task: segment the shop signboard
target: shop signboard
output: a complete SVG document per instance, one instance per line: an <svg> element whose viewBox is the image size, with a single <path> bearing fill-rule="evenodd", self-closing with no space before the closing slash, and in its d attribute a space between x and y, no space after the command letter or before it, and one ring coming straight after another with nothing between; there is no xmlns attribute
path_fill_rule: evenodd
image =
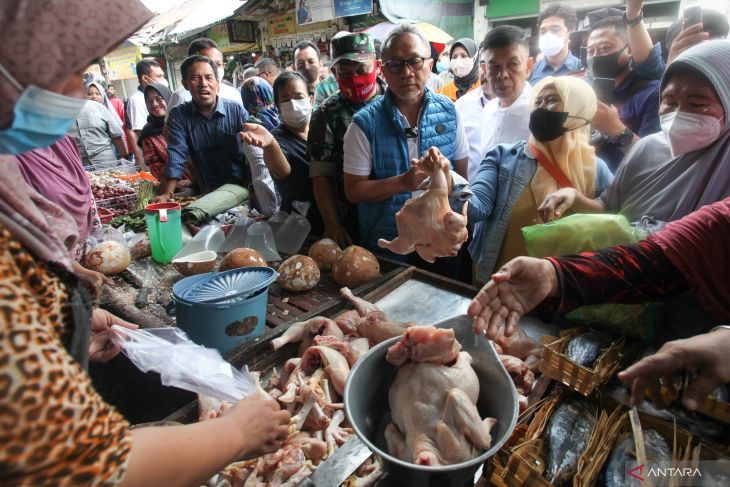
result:
<svg viewBox="0 0 730 487"><path fill-rule="evenodd" d="M540 0L539 7L541 12L543 11L552 5L559 4L569 6L577 10L591 10L609 6L613 6L622 2L618 1L594 0Z"/></svg>
<svg viewBox="0 0 730 487"><path fill-rule="evenodd" d="M115 50L105 56L108 74L110 80L115 80L132 79L137 77L136 70L136 65L143 57L138 47L130 42L125 42L122 46Z"/></svg>
<svg viewBox="0 0 730 487"><path fill-rule="evenodd" d="M297 0L296 5L296 16L298 25L302 25L330 20L334 18L334 13L333 0Z"/></svg>
<svg viewBox="0 0 730 487"><path fill-rule="evenodd" d="M334 0L334 7L335 17L342 17L358 15L369 14L372 12L372 0Z"/></svg>
<svg viewBox="0 0 730 487"><path fill-rule="evenodd" d="M274 15L268 19L268 31L269 37L287 36L296 33L295 13L291 12L282 14Z"/></svg>

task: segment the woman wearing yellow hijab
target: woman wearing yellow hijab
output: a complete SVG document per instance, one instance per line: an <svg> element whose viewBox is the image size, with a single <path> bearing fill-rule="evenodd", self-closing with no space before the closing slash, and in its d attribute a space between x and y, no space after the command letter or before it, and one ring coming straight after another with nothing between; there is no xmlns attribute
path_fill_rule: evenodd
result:
<svg viewBox="0 0 730 487"><path fill-rule="evenodd" d="M476 178L471 187L474 194L468 205L468 222L474 225L474 237L468 249L475 263L477 283L485 283L500 265L518 256L527 254L521 231L523 227L541 223L537 211L538 204L550 193L561 187L572 187L589 197L600 194L613 177L604 162L595 156L594 148L589 145L590 122L596 111L597 101L592 89L582 80L570 77L546 77L533 88L532 112L530 118L530 139L513 144L501 144L488 152L481 164Z"/></svg>

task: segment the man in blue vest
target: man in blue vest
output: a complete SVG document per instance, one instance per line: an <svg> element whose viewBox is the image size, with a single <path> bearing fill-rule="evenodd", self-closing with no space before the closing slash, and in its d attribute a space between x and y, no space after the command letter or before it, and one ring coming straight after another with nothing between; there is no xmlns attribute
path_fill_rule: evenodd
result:
<svg viewBox="0 0 730 487"><path fill-rule="evenodd" d="M467 177L468 145L463 124L458 119L455 106L451 100L426 88L433 61L430 57L430 46L422 33L410 24L401 24L388 35L382 45L383 73L388 86L385 96L359 111L353 118L344 139L344 185L347 198L358 206L360 238L366 248L382 253L377 244L379 238L391 240L397 236L395 215L428 175L411 164L411 160L420 158L430 147L436 147L453 164L453 168L462 176ZM415 265L424 264L416 260Z"/></svg>

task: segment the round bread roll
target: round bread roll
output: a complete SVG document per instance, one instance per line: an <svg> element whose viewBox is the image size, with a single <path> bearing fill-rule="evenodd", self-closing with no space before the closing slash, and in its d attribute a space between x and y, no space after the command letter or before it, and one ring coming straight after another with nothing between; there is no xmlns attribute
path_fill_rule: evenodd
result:
<svg viewBox="0 0 730 487"><path fill-rule="evenodd" d="M307 256L297 254L288 258L280 265L279 270L278 282L285 290L298 292L310 290L316 286L320 279L320 271L316 262L311 258Z"/></svg>
<svg viewBox="0 0 730 487"><path fill-rule="evenodd" d="M339 257L342 252L342 250L334 240L328 238L324 238L319 240L312 245L309 250L308 255L315 260L322 271L328 271L332 268L332 263Z"/></svg>
<svg viewBox="0 0 730 487"><path fill-rule="evenodd" d="M377 258L369 251L363 247L351 245L345 249L332 265L332 275L334 279L339 285L354 288L366 283L380 275L380 267Z"/></svg>
<svg viewBox="0 0 730 487"><path fill-rule="evenodd" d="M229 252L221 261L219 267L220 272L243 267L267 266L267 262L259 252L253 249L247 248L238 248Z"/></svg>

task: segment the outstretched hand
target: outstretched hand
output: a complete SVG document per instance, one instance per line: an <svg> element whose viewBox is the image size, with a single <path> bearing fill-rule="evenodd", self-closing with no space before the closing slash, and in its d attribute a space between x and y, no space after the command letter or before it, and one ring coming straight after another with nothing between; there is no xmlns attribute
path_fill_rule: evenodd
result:
<svg viewBox="0 0 730 487"><path fill-rule="evenodd" d="M546 298L557 294L558 290L557 272L548 260L525 257L519 257L506 263L497 273L493 274L491 280L484 285L470 304L467 311L468 315L475 318L473 327L476 334L486 334L487 338L494 339L500 335L500 326L504 323L504 336L511 336L515 330L519 319L526 313L538 305Z"/></svg>
<svg viewBox="0 0 730 487"><path fill-rule="evenodd" d="M577 195L577 190L573 188L562 188L547 195L545 199L537 209L537 211L543 222L546 223L561 218L573 205Z"/></svg>
<svg viewBox="0 0 730 487"><path fill-rule="evenodd" d="M249 123L244 124L245 131L239 133L240 139L243 142L255 146L263 148L267 147L276 141L273 136L266 128L259 124Z"/></svg>
<svg viewBox="0 0 730 487"><path fill-rule="evenodd" d="M661 408L664 402L660 393L660 382L668 388L671 395L676 396L673 378L674 374L682 370L687 370L695 375L687 388L683 391L682 404L689 410L696 410L701 402L717 387L730 383L730 370L725 363L727 355L730 350L730 330L721 328L715 331L680 340L668 342L661 347L658 352L641 360L618 374L620 380L630 383L632 391L632 401L636 406L644 400L644 391L648 387L655 406Z"/></svg>

